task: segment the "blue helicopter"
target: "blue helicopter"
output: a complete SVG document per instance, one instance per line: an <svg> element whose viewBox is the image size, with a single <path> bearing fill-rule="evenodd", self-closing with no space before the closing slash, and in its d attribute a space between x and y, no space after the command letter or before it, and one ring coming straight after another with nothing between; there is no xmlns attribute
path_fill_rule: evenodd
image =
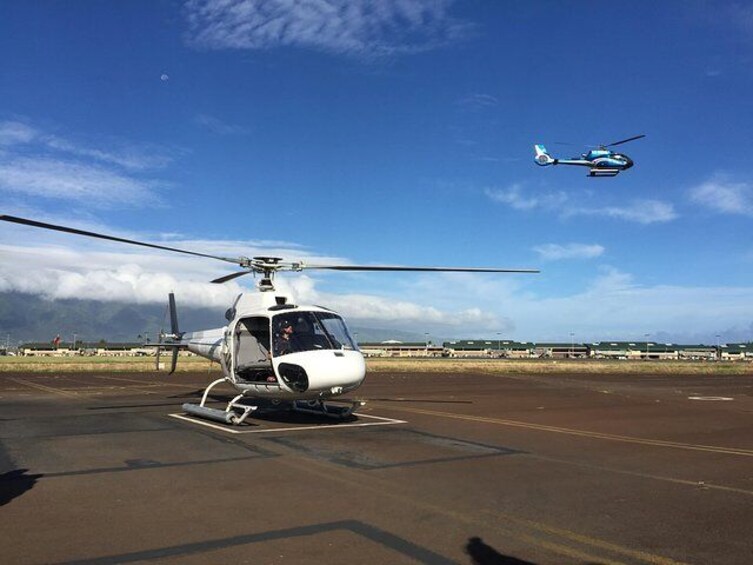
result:
<svg viewBox="0 0 753 565"><path fill-rule="evenodd" d="M631 168L634 164L633 160L626 155L614 152L608 148L646 137L644 133L636 136L605 145L601 145L581 155L580 158L562 159L553 158L542 144L534 145L535 153L535 163L540 166L557 165L573 165L589 167L588 177L614 177L620 172Z"/></svg>

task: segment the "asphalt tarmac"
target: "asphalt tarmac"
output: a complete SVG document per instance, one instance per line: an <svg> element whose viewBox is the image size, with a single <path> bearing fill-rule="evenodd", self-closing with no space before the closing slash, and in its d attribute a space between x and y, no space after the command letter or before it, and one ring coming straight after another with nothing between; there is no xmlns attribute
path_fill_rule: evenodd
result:
<svg viewBox="0 0 753 565"><path fill-rule="evenodd" d="M186 419L180 409L183 402L198 402L203 388L217 374L0 374L0 559L4 564L79 563L386 563L488 564L753 563L753 376L581 375L515 375L371 373L354 396L368 401L354 419L339 422L294 413L261 414L239 428ZM223 409L233 390L225 386L213 389L212 405Z"/></svg>

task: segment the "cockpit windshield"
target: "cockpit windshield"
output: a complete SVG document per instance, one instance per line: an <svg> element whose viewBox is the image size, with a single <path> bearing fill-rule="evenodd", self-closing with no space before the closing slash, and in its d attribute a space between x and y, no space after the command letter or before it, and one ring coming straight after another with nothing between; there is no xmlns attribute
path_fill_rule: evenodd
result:
<svg viewBox="0 0 753 565"><path fill-rule="evenodd" d="M291 353L304 351L327 350L357 350L357 346L348 331L342 318L333 313L325 312L297 311L278 314L273 319L273 356L277 357Z"/></svg>

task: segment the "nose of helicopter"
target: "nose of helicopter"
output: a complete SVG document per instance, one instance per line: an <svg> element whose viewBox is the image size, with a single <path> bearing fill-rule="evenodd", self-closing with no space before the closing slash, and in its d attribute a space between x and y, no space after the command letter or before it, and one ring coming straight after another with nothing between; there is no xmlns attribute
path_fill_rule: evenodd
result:
<svg viewBox="0 0 753 565"><path fill-rule="evenodd" d="M624 159L625 163L624 168L627 169L631 168L634 164L633 160L627 156L623 155L622 158Z"/></svg>
<svg viewBox="0 0 753 565"><path fill-rule="evenodd" d="M358 388L364 379L366 370L364 358L360 352L349 350L326 350L324 351L311 351L292 354L285 356L284 362L277 364L277 371L286 385L297 393L302 393L311 398L320 397L336 396Z"/></svg>

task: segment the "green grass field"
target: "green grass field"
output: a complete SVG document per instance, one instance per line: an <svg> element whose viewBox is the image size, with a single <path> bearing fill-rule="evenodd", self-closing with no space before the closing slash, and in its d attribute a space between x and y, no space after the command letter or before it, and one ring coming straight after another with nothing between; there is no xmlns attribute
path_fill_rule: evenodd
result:
<svg viewBox="0 0 753 565"><path fill-rule="evenodd" d="M745 362L663 361L595 360L559 360L543 359L521 360L495 359L443 359L371 358L366 360L368 370L378 372L470 372L531 374L554 373L618 373L649 374L749 374L753 372L753 364ZM30 357L0 357L0 372L122 372L151 372L155 370L155 357L80 357L58 358ZM195 371L220 372L219 365L199 357L180 357L176 371L182 372ZM163 370L169 365L170 359L167 355L162 358Z"/></svg>

